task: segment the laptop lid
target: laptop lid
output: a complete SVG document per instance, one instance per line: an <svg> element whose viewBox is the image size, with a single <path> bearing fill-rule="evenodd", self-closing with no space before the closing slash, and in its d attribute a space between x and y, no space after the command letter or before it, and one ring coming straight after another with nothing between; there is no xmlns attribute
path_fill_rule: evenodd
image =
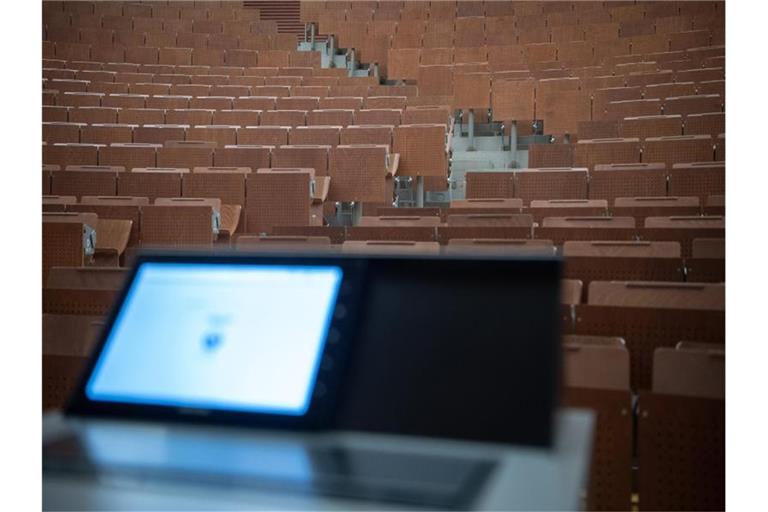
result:
<svg viewBox="0 0 768 512"><path fill-rule="evenodd" d="M98 414L237 423L278 427L315 428L325 424L335 398L336 372L331 370L349 331L359 270L355 262L271 257L255 259L157 256L140 259L133 271L96 348L67 412L78 414Z"/></svg>

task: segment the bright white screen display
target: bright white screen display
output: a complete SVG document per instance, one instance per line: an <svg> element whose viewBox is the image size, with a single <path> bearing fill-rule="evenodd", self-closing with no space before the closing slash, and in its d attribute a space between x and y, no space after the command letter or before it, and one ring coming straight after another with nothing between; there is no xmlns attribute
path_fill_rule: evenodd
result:
<svg viewBox="0 0 768 512"><path fill-rule="evenodd" d="M144 263L139 269L86 386L86 395L91 400L294 415L304 415L308 409L321 356L343 274L339 267L154 263Z"/></svg>

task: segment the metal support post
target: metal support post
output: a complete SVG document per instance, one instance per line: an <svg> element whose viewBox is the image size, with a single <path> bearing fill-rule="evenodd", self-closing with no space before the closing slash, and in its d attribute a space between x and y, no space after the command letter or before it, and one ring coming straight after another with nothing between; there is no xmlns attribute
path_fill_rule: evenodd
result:
<svg viewBox="0 0 768 512"><path fill-rule="evenodd" d="M420 208L424 207L424 176L417 176L416 181L416 207Z"/></svg>

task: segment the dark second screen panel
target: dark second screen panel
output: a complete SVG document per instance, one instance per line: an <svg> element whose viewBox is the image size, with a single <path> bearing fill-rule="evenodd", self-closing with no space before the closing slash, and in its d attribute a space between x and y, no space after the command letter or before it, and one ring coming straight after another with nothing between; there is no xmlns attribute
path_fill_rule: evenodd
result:
<svg viewBox="0 0 768 512"><path fill-rule="evenodd" d="M352 360L341 393L336 427L346 429L539 445L549 445L559 376L559 279L558 262L553 260L507 262L391 260L370 261L359 334L353 342Z"/></svg>

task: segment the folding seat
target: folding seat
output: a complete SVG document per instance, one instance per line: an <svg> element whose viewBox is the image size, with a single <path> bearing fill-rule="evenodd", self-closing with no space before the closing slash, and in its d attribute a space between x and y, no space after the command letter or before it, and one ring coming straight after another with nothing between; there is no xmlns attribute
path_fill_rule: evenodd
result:
<svg viewBox="0 0 768 512"><path fill-rule="evenodd" d="M523 200L524 205L528 205L533 200L572 199L587 199L587 181L588 171L584 168L549 168L547 169L529 169L516 171L513 175L514 196Z"/></svg>
<svg viewBox="0 0 768 512"><path fill-rule="evenodd" d="M638 421L638 462L654 470L652 474L639 473L637 488L647 496L649 506L680 509L716 509L725 507L725 349L723 343L697 344L680 342L674 347L659 347L654 351L652 365L652 388L641 391L638 398L638 412L645 421ZM671 451L675 457L668 457Z"/></svg>
<svg viewBox="0 0 768 512"><path fill-rule="evenodd" d="M484 213L458 214L448 214L446 220L446 225L451 228L492 227L515 228L519 229L522 237L529 233L533 225L533 219L531 215L514 213ZM427 220L431 217L423 217Z"/></svg>
<svg viewBox="0 0 768 512"><path fill-rule="evenodd" d="M192 202L180 202L176 204L170 201L143 207L141 217L141 240L142 246L182 247L197 246L204 247L211 246L215 238L214 223L213 219L216 208L213 204L219 204L218 200L209 199Z"/></svg>
<svg viewBox="0 0 768 512"><path fill-rule="evenodd" d="M332 146L322 145L286 145L277 147L272 150L272 168L301 168L314 169L314 176L324 176L328 175L328 166L329 152Z"/></svg>
<svg viewBox="0 0 768 512"><path fill-rule="evenodd" d="M55 58L70 61L81 60L85 61L90 60L91 46L87 44L76 43L56 42L54 54Z"/></svg>
<svg viewBox="0 0 768 512"><path fill-rule="evenodd" d="M289 52L285 50L261 50L258 54L258 65L266 67L287 67L290 65L289 60Z"/></svg>
<svg viewBox="0 0 768 512"><path fill-rule="evenodd" d="M253 233L270 233L274 226L283 225L305 226L310 224L310 213L311 199L310 195L311 183L314 177L314 171L310 169L293 168L283 169L274 168L272 169L259 169L246 181L246 232Z"/></svg>
<svg viewBox="0 0 768 512"><path fill-rule="evenodd" d="M65 92L63 93L59 93L57 97L56 104L60 106L78 107L91 106L97 107L102 105L102 99L105 95L98 93L85 93Z"/></svg>
<svg viewBox="0 0 768 512"><path fill-rule="evenodd" d="M335 146L340 143L340 138L341 126L300 126L293 129L289 133L289 145L318 145Z"/></svg>
<svg viewBox="0 0 768 512"><path fill-rule="evenodd" d="M405 125L395 126L393 133L393 152L400 154L400 160L398 174L402 176L447 176L446 126L441 124L418 124L416 125Z"/></svg>
<svg viewBox="0 0 768 512"><path fill-rule="evenodd" d="M167 124L180 125L187 125L191 126L200 125L211 125L215 111L211 109L175 109L165 111L165 121Z"/></svg>
<svg viewBox="0 0 768 512"><path fill-rule="evenodd" d="M722 112L723 108L722 100L720 96L716 94L697 94L699 95L666 98L664 101L664 112L667 114L683 114L681 115L708 113L713 112Z"/></svg>
<svg viewBox="0 0 768 512"><path fill-rule="evenodd" d="M640 159L640 141L636 138L617 138L613 139L583 139L578 141L574 149L573 161L575 166L581 167L585 167L592 170L596 164L639 163Z"/></svg>
<svg viewBox="0 0 768 512"><path fill-rule="evenodd" d="M364 126L356 125L351 125L341 129L341 144L347 145L364 144L371 144L392 146L392 138L393 126L389 125L368 125Z"/></svg>
<svg viewBox="0 0 768 512"><path fill-rule="evenodd" d="M121 173L118 179L117 188L119 196L130 196L147 197L151 202L160 197L181 197L182 184L182 176L190 170L186 168L159 168L135 168L130 172Z"/></svg>
<svg viewBox="0 0 768 512"><path fill-rule="evenodd" d="M87 91L88 81L84 80L64 79L54 78L49 81L48 88L57 90L61 93L71 92L76 93L84 93Z"/></svg>
<svg viewBox="0 0 768 512"><path fill-rule="evenodd" d="M662 114L662 100L658 99L644 99L640 100L612 101L607 103L603 117L606 120L615 120L619 121L628 117L656 116Z"/></svg>
<svg viewBox="0 0 768 512"><path fill-rule="evenodd" d="M169 95L153 95L146 98L145 104L146 108L163 109L169 110L176 109L186 109L191 107L190 103L193 98L189 96ZM201 109L205 107L197 107Z"/></svg>
<svg viewBox="0 0 768 512"><path fill-rule="evenodd" d="M219 66L224 65L225 61L225 54L224 50L205 48L207 47L193 46L193 50L191 58L191 64L196 65ZM183 40L180 36L177 40L177 44L183 44ZM200 36L200 33L195 35Z"/></svg>
<svg viewBox="0 0 768 512"><path fill-rule="evenodd" d="M714 161L714 147L712 137L708 135L687 135L671 137L654 137L646 139L643 146L643 162L664 162L670 169L675 163L709 162Z"/></svg>
<svg viewBox="0 0 768 512"><path fill-rule="evenodd" d="M529 146L529 159L528 163L531 168L573 167L573 158L574 144L533 144Z"/></svg>
<svg viewBox="0 0 768 512"><path fill-rule="evenodd" d="M155 125L145 124L147 125L137 126L134 130L134 142L138 143L155 144L163 144L169 140L184 140L187 127L186 125L175 125L169 124Z"/></svg>
<svg viewBox="0 0 768 512"><path fill-rule="evenodd" d="M243 96L250 96L253 91L253 87L263 87L265 78L262 76L244 75L242 76L233 76L228 78L228 85L235 87L247 87L247 93ZM231 96L237 96L233 93L233 89L226 92L224 95Z"/></svg>
<svg viewBox="0 0 768 512"><path fill-rule="evenodd" d="M378 203L387 202L387 175L391 173L388 147L381 145L340 145L330 150L329 167L329 174L332 179L332 186L329 192L328 199L332 201L358 201Z"/></svg>
<svg viewBox="0 0 768 512"><path fill-rule="evenodd" d="M157 149L157 159L158 167L184 168L191 169L195 167L208 167L213 166L213 156L216 143L208 141L201 141L167 140L162 147Z"/></svg>
<svg viewBox="0 0 768 512"><path fill-rule="evenodd" d="M393 48L388 50L388 76L390 79L411 80L415 80L418 76L418 68L420 61L421 50L418 48Z"/></svg>
<svg viewBox="0 0 768 512"><path fill-rule="evenodd" d="M319 108L319 97L309 97L291 96L289 97L278 97L276 101L276 110L302 111L311 111Z"/></svg>
<svg viewBox="0 0 768 512"><path fill-rule="evenodd" d="M720 134L725 132L725 112L718 113L694 114L686 115L684 128L685 135L710 135L715 138ZM723 160L721 157L717 160Z"/></svg>
<svg viewBox="0 0 768 512"><path fill-rule="evenodd" d="M303 77L297 76L277 75L279 76L270 76L264 77L264 87L283 87L286 93L278 94L280 96L290 96L290 88L295 86L302 85Z"/></svg>
<svg viewBox="0 0 768 512"><path fill-rule="evenodd" d="M135 168L156 167L156 152L159 145L155 144L133 143L114 143L100 148L99 155L99 164L109 166L119 166L129 170Z"/></svg>
<svg viewBox="0 0 768 512"><path fill-rule="evenodd" d="M419 93L422 95L453 95L453 80L454 76L452 67L444 65L428 66L420 66L417 79L419 86Z"/></svg>
<svg viewBox="0 0 768 512"><path fill-rule="evenodd" d="M276 97L272 96L271 97L263 96L253 96L249 97L238 97L233 99L233 109L257 110L262 111L275 109L276 101Z"/></svg>
<svg viewBox="0 0 768 512"><path fill-rule="evenodd" d="M58 143L80 143L80 131L85 125L79 123L59 122L43 122L43 126L42 133L43 141L49 144Z"/></svg>
<svg viewBox="0 0 768 512"><path fill-rule="evenodd" d="M578 128L578 122L591 119L591 103L589 95L582 91L560 91L549 94L536 95L536 118L543 120L545 133L556 134L575 134Z"/></svg>
<svg viewBox="0 0 768 512"><path fill-rule="evenodd" d="M116 195L118 174L125 170L121 167L90 165L70 165L64 170L52 172L51 190L54 195L80 197L86 195L111 196Z"/></svg>
<svg viewBox="0 0 768 512"><path fill-rule="evenodd" d="M223 205L238 205L244 208L246 199L245 192L247 178L251 172L250 167L209 167L207 168L195 168L192 173L184 174L182 181L182 197L199 198L203 197L219 199Z"/></svg>
<svg viewBox="0 0 768 512"><path fill-rule="evenodd" d="M406 227L429 226L435 226L440 225L440 218L435 216L414 216L397 215L393 216L380 216L376 217L370 216L362 216L357 225L363 227L383 226L390 227Z"/></svg>
<svg viewBox="0 0 768 512"><path fill-rule="evenodd" d="M669 195L684 196L698 196L703 203L710 195L725 195L725 162L696 162L692 163L675 163L669 172Z"/></svg>
<svg viewBox="0 0 768 512"><path fill-rule="evenodd" d="M450 124L450 108L446 106L442 107L407 107L402 114L402 124Z"/></svg>
<svg viewBox="0 0 768 512"><path fill-rule="evenodd" d="M102 106L107 107L125 109L144 109L149 98L147 95L133 94L108 94L103 97Z"/></svg>
<svg viewBox="0 0 768 512"><path fill-rule="evenodd" d="M131 84L138 83L151 83L154 77L153 73L143 72L139 72L137 68L126 70L115 71L113 77L115 82L122 82Z"/></svg>
<svg viewBox="0 0 768 512"><path fill-rule="evenodd" d="M261 126L287 126L291 127L302 126L306 124L307 112L302 110L264 110L261 115Z"/></svg>
<svg viewBox="0 0 768 512"><path fill-rule="evenodd" d="M288 126L247 126L249 127L238 129L237 138L238 145L264 145L273 146L286 145L288 142L288 134L291 128Z"/></svg>
<svg viewBox="0 0 768 512"><path fill-rule="evenodd" d="M70 165L97 165L98 161L98 146L91 144L61 143L43 145L43 164L59 165L63 169ZM58 195L67 195L65 194L55 194Z"/></svg>
<svg viewBox="0 0 768 512"><path fill-rule="evenodd" d="M532 119L534 118L534 106L535 80L494 80L491 94L493 114L494 120L502 121Z"/></svg>
<svg viewBox="0 0 768 512"><path fill-rule="evenodd" d="M91 260L94 248L93 232L97 225L98 221L97 215L60 212L43 213L42 240L42 265L43 283L47 281L49 269L55 266L81 267Z"/></svg>
<svg viewBox="0 0 768 512"><path fill-rule="evenodd" d="M509 198L513 197L513 176L512 172L490 171L468 171L465 176L466 182L466 189L465 194L467 198L473 200L480 199Z"/></svg>
<svg viewBox="0 0 768 512"><path fill-rule="evenodd" d="M329 88L329 97L367 97L369 85L368 84L354 85L344 85L340 84Z"/></svg>
<svg viewBox="0 0 768 512"><path fill-rule="evenodd" d="M319 101L319 106L321 110L335 110L339 109L348 110L356 110L362 108L364 97L321 97Z"/></svg>
<svg viewBox="0 0 768 512"><path fill-rule="evenodd" d="M163 28L163 21L157 18L137 17L133 19L133 31L138 32L162 32Z"/></svg>
<svg viewBox="0 0 768 512"><path fill-rule="evenodd" d="M130 86L130 93L132 94L149 96L152 95L169 95L170 84L154 83L131 83Z"/></svg>
<svg viewBox="0 0 768 512"><path fill-rule="evenodd" d="M489 109L491 106L491 75L488 73L469 73L465 74L456 74L454 86L454 96L453 107L467 109Z"/></svg>
<svg viewBox="0 0 768 512"><path fill-rule="evenodd" d="M67 123L69 117L70 111L80 110L64 106L60 106L44 105L42 111L42 116L43 122ZM74 120L71 122L84 122L80 121Z"/></svg>
<svg viewBox="0 0 768 512"><path fill-rule="evenodd" d="M666 169L663 163L628 163L626 164L596 164L590 174L589 191L589 199L606 199L611 201L618 197L662 197L666 195Z"/></svg>
<svg viewBox="0 0 768 512"><path fill-rule="evenodd" d="M400 125L402 110L398 109L360 109L354 115L354 120L356 125L391 125L395 126Z"/></svg>
<svg viewBox="0 0 768 512"><path fill-rule="evenodd" d="M106 29L118 31L132 31L133 22L131 18L126 16L118 15L103 15L102 18L102 23L101 25L103 29Z"/></svg>
<svg viewBox="0 0 768 512"><path fill-rule="evenodd" d="M726 250L725 239L709 238L710 239L703 238L701 239L695 239L692 244L693 252L693 258L698 259L725 259Z"/></svg>
<svg viewBox="0 0 768 512"><path fill-rule="evenodd" d="M227 50L238 48L239 42L239 38L237 34L233 32L225 33L209 33L208 40L208 48L213 49ZM232 64L228 59L226 64Z"/></svg>
<svg viewBox="0 0 768 512"><path fill-rule="evenodd" d="M605 116L605 111L609 102L618 101L641 100L643 91L641 87L620 87L601 88L594 90L593 95L594 106L593 107L594 119L603 119Z"/></svg>
<svg viewBox="0 0 768 512"><path fill-rule="evenodd" d="M708 46L710 45L711 38L709 30L690 30L690 31L671 33L669 34L670 40L670 50L674 51L679 50L686 50L690 48L696 48Z"/></svg>
<svg viewBox="0 0 768 512"><path fill-rule="evenodd" d="M260 111L256 110L218 110L216 111L211 111L213 116L211 124L235 126L241 127L252 126L257 126L259 123ZM193 123L196 124L204 124L202 123Z"/></svg>
<svg viewBox="0 0 768 512"><path fill-rule="evenodd" d="M277 97L283 97L290 96L290 86L284 85L266 85L260 86L252 87L252 96Z"/></svg>
<svg viewBox="0 0 768 512"><path fill-rule="evenodd" d="M700 214L700 202L698 197L654 196L638 197L616 197L614 200L614 205L612 209L613 214L617 216L630 216L634 217L638 226L644 226L646 218L651 217L688 216L695 216Z"/></svg>
<svg viewBox="0 0 768 512"><path fill-rule="evenodd" d="M112 143L133 143L133 131L134 125L111 123L95 124L87 126L81 127L81 142L104 145L108 145Z"/></svg>
<svg viewBox="0 0 768 512"><path fill-rule="evenodd" d="M188 129L186 137L188 141L204 141L213 142L216 148L223 148L227 145L235 145L237 142L237 126L217 125L197 125Z"/></svg>
<svg viewBox="0 0 768 512"><path fill-rule="evenodd" d="M683 123L681 115L665 115L663 116L651 116L631 117L625 118L619 122L619 131L622 137L636 137L642 140L648 137L667 136L681 135Z"/></svg>
<svg viewBox="0 0 768 512"><path fill-rule="evenodd" d="M629 37L633 38L641 36L655 35L655 23L651 20L636 20L634 21L628 21L620 22L619 32L621 37ZM643 53L649 53L648 51ZM666 39L664 39L665 43Z"/></svg>
<svg viewBox="0 0 768 512"><path fill-rule="evenodd" d="M125 83L105 82L91 82L88 88L90 92L97 93L101 93L105 95L114 94L125 94L129 93L129 84Z"/></svg>
<svg viewBox="0 0 768 512"><path fill-rule="evenodd" d="M725 311L725 285L712 283L666 283L662 285L652 282L645 283L614 281L594 281L590 284L588 295L590 305L597 305L631 307L645 307L679 309L694 309L712 311Z"/></svg>
<svg viewBox="0 0 768 512"><path fill-rule="evenodd" d="M725 80L715 80L713 81L705 81L697 83L697 94L718 94L721 98L725 98Z"/></svg>
<svg viewBox="0 0 768 512"><path fill-rule="evenodd" d="M715 142L715 161L725 161L725 134L721 133L716 137Z"/></svg>
<svg viewBox="0 0 768 512"><path fill-rule="evenodd" d="M532 215L535 222L540 223L545 217L560 216L604 216L608 214L608 203L606 200L582 199L554 199L550 200L532 200L528 208L525 213Z"/></svg>
<svg viewBox="0 0 768 512"><path fill-rule="evenodd" d="M259 168L266 168L271 167L271 151L274 146L258 145L234 145L227 146L223 149L217 149L214 155L214 164L218 167L247 167L254 171Z"/></svg>
<svg viewBox="0 0 768 512"><path fill-rule="evenodd" d="M578 133L580 138L585 139L602 139L615 138L619 137L619 123L616 121L583 121L578 124Z"/></svg>

